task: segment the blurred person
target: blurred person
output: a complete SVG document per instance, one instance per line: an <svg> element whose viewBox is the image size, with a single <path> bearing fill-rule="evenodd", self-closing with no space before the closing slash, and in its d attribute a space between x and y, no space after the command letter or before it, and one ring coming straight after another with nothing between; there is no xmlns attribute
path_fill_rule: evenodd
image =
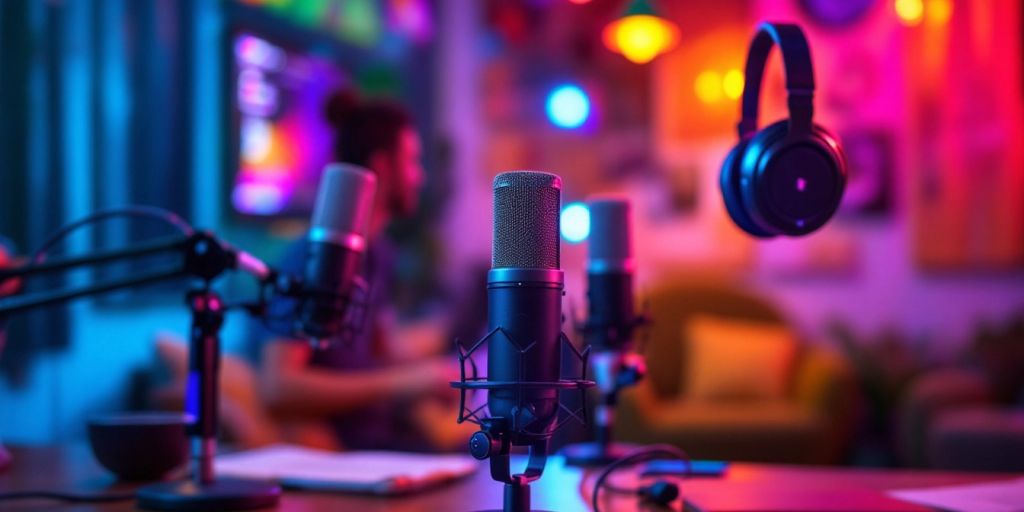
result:
<svg viewBox="0 0 1024 512"><path fill-rule="evenodd" d="M348 344L335 339L323 349L314 349L308 341L274 337L262 349L262 392L270 409L280 419L287 438L300 444L331 449L372 449L451 450L461 447L473 431L455 425L454 392L448 382L459 379L454 355L440 355L450 345L441 321L423 321L413 324L399 322L392 306L392 290L396 253L394 243L383 233L391 221L415 214L425 177L421 164L421 140L408 113L397 104L381 101L362 101L351 91L337 91L327 103L326 116L335 129L334 160L367 168L377 175L377 189L362 274L368 284L366 321ZM303 237L288 248L279 268L286 273L301 276L309 245ZM294 314L295 302L282 299L271 304L270 317Z"/></svg>

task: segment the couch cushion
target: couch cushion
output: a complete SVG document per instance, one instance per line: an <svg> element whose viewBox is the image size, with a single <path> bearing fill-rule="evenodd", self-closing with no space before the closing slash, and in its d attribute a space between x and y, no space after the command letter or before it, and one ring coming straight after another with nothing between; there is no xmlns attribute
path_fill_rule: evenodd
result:
<svg viewBox="0 0 1024 512"><path fill-rule="evenodd" d="M791 330L779 325L700 315L692 318L683 328L682 336L687 344L685 360L687 365L682 373L683 385L688 400L718 401L725 400L736 401L779 400L786 396L797 351L797 343Z"/></svg>
<svg viewBox="0 0 1024 512"><path fill-rule="evenodd" d="M820 419L811 411L793 402L781 400L777 401L763 401L750 403L732 402L713 403L704 401L688 400L663 404L650 418L651 424L658 427L679 430L702 431L724 433L728 431L747 432L762 430L812 431L819 425Z"/></svg>
<svg viewBox="0 0 1024 512"><path fill-rule="evenodd" d="M751 293L747 288L728 279L703 272L699 274L686 273L659 275L656 281L652 282L649 293L645 293L644 302L649 302L649 315L656 320L647 327L648 340L644 345L644 354L647 360L648 370L647 382L651 383L656 395L662 399L673 399L686 392L679 374L686 367L684 343L680 343L680 332L691 318L697 315L710 315L723 318L732 318L784 325L788 322L770 301Z"/></svg>
<svg viewBox="0 0 1024 512"><path fill-rule="evenodd" d="M692 457L765 462L810 463L823 461L821 451L824 441L824 418L794 403L778 402L734 403L692 402L663 404L663 408L650 419L650 423L643 439L628 439L647 443L660 442L673 444L683 449Z"/></svg>

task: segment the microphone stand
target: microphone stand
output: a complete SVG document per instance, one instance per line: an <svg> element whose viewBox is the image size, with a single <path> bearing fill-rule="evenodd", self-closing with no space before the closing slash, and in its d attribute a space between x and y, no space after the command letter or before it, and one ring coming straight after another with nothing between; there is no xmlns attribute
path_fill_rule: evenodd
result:
<svg viewBox="0 0 1024 512"><path fill-rule="evenodd" d="M192 317L189 351L189 372L186 406L189 422L185 430L191 441L192 459L191 480L150 484L137 491L138 508L158 510L242 510L276 506L281 492L280 486L265 482L214 478L213 461L216 450L220 349L219 335L227 305L211 287L212 281L229 269L241 268L256 275L264 285L275 283L276 274L244 253L234 250L209 233L196 232L191 235L162 240L134 247L0 271L0 282L7 279L67 270L162 253L178 254L183 257L179 265L148 273L94 284L74 289L16 295L0 299L0 318L6 315L87 296L185 277L196 278L199 282L185 295Z"/></svg>
<svg viewBox="0 0 1024 512"><path fill-rule="evenodd" d="M635 352L612 348L603 348L594 355L593 367L599 393L599 401L595 409L595 432L593 441L577 443L565 446L560 452L565 458L566 464L585 467L606 465L618 460L635 449L637 445L613 442L613 431L616 405L621 391L640 382L646 374L646 364L642 355ZM623 328L615 329L586 322L578 327L586 340L593 340L601 337L620 338L622 340L612 339L612 343L596 343L589 341L590 346L604 346L619 347L628 346L634 330L650 323L649 315L645 313L637 316Z"/></svg>
<svg viewBox="0 0 1024 512"><path fill-rule="evenodd" d="M468 421L480 426L481 430L473 434L469 442L470 454L478 460L489 460L490 473L493 480L504 483L503 510L494 512L531 512L531 497L529 484L541 477L548 457L550 436L570 419L586 424L586 410L583 404L586 390L595 384L586 378L590 348L579 351L564 334L560 334L560 345L569 348L581 366L580 376L568 377L561 376L557 381L533 382L520 380L496 381L476 375L472 353L495 338L503 338L506 343L514 343L502 327L496 327L466 351L456 340L460 367L460 380L450 384L460 391L458 424ZM550 389L559 394L563 391L579 391L582 407L572 411L558 400L559 410L566 415L543 432L533 432L529 426L538 419L532 414L530 405L524 397L524 391ZM514 392L517 402L510 417L482 417L486 404L473 409L467 408L466 393L473 390L502 390ZM512 445L528 447L527 467L522 473L511 473L511 449ZM520 359L518 367L522 369L522 359L533 344L519 351ZM475 374L467 378L467 360Z"/></svg>
<svg viewBox="0 0 1024 512"><path fill-rule="evenodd" d="M504 483L503 502L503 512L531 512L531 497L529 484L541 477L547 460L549 445L548 439L537 439L528 444L528 457L526 469L521 473L513 474L511 470L511 444L509 440L511 434L505 421L501 418L485 419L481 431L473 435L470 441L470 452L477 459L489 458L490 473L493 480Z"/></svg>

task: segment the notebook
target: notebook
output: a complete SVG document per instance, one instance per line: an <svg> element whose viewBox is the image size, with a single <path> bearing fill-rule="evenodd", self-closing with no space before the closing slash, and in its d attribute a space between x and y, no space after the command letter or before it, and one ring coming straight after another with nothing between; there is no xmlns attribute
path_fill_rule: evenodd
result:
<svg viewBox="0 0 1024 512"><path fill-rule="evenodd" d="M252 479L272 480L290 488L388 495L412 493L470 475L479 468L479 462L468 455L443 455L380 451L333 452L288 445L276 445L268 447L222 455L215 458L215 470L218 475Z"/></svg>

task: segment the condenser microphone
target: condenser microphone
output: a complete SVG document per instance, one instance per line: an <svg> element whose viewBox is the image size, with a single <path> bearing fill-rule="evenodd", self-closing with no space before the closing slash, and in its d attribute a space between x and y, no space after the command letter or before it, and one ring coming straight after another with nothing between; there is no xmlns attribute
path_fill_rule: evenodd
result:
<svg viewBox="0 0 1024 512"><path fill-rule="evenodd" d="M561 180L557 175L531 171L501 173L494 179L494 216L492 266L487 279L489 333L466 350L459 344L462 379L452 385L461 390L459 422L468 421L478 424L481 429L470 439L470 454L479 459L490 459L491 479L505 483L503 511L508 512L528 512L530 508L529 483L541 477L546 462L551 436L561 423L560 413L583 420L583 409L572 410L560 403L560 391L574 390L580 392L580 404L585 390L594 385L581 375L577 378L564 378L561 371L564 350L573 350L585 374L587 350L580 354L561 331L564 275L560 267L560 245L559 231ZM487 349L487 376L467 377L467 364L475 351L485 345ZM525 471L513 474L510 468L510 453L513 446L528 447L528 458ZM482 408L466 408L466 390L487 390L486 414Z"/></svg>
<svg viewBox="0 0 1024 512"><path fill-rule="evenodd" d="M376 189L376 176L370 171L358 166L342 163L332 163L325 168L318 189L310 228L307 236L308 248L304 271L298 319L300 333L315 339L326 339L341 333L344 329L348 304L367 244L367 233L373 211L373 202Z"/></svg>
<svg viewBox="0 0 1024 512"><path fill-rule="evenodd" d="M492 267L488 275L488 322L490 330L500 329L508 339L508 343L490 343L487 365L489 380L504 382L557 382L560 376L562 301L564 275L560 267L560 246L559 229L561 181L558 176L542 172L522 171L499 174L494 181L494 215ZM524 444L550 436L559 412L557 390L550 388L524 390L508 388L491 390L488 396L488 407L492 417L507 418L513 444Z"/></svg>

